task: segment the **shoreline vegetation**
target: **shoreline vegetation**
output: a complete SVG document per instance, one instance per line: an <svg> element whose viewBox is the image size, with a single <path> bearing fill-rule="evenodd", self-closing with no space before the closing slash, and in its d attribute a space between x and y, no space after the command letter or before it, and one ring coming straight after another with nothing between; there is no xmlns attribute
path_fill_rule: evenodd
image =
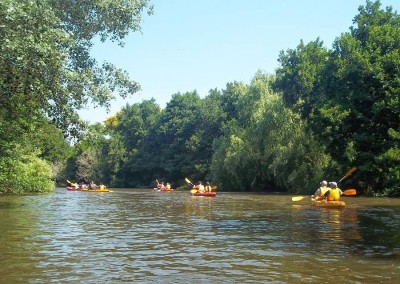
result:
<svg viewBox="0 0 400 284"><path fill-rule="evenodd" d="M338 181L344 172L356 165L358 171L338 184L341 189L356 188L358 195L400 197L400 100L400 66L400 15L390 7L382 8L380 1L366 1L354 18L352 27L338 36L330 49L319 39L281 51L278 58L279 66L273 75L257 71L250 83L228 82L225 89L213 89L202 99L196 91L174 93L163 110L154 99L126 106L102 123L90 125L80 120L77 112L91 102L96 106L107 106L115 94L126 97L140 91L140 85L129 78L127 73L108 63L101 65L89 56L93 40L97 36L121 43L128 32L139 31L143 13L153 14L153 6L147 1L128 3L126 9L107 12L102 1L51 1L46 3L4 0L0 4L0 35L4 40L0 47L0 82L2 93L0 99L0 194L22 194L28 192L51 192L56 185L66 180L96 180L111 188L149 186L156 179L170 182L174 188L184 185L184 177L217 185L220 191L281 192L291 194L313 194L321 180ZM93 17L89 20L82 16L89 8Z"/></svg>

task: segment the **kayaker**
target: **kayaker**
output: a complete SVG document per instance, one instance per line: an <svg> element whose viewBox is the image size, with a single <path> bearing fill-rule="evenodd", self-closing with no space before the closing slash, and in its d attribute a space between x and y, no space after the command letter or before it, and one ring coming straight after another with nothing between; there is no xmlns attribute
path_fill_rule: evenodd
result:
<svg viewBox="0 0 400 284"><path fill-rule="evenodd" d="M212 190L211 191L211 186L209 182L206 182L205 191L206 192L211 192Z"/></svg>
<svg viewBox="0 0 400 284"><path fill-rule="evenodd" d="M337 187L337 183L335 182L330 182L329 185L330 185L330 189L327 191L325 195L326 195L327 201L340 201L341 199L341 195L344 193Z"/></svg>
<svg viewBox="0 0 400 284"><path fill-rule="evenodd" d="M164 182L161 182L161 185L159 190L163 190L161 191L165 190L165 187Z"/></svg>
<svg viewBox="0 0 400 284"><path fill-rule="evenodd" d="M89 189L92 190L96 189L99 187L93 182L95 181L91 181L89 185Z"/></svg>
<svg viewBox="0 0 400 284"><path fill-rule="evenodd" d="M325 193L330 189L326 186L329 184L325 180L320 182L320 186L316 191L314 194L314 198L316 201L320 200L325 199Z"/></svg>
<svg viewBox="0 0 400 284"><path fill-rule="evenodd" d="M200 180L198 183L194 188L197 189L198 192L203 193L204 191L204 186Z"/></svg>
<svg viewBox="0 0 400 284"><path fill-rule="evenodd" d="M165 188L166 190L170 190L171 189L171 185L167 182Z"/></svg>

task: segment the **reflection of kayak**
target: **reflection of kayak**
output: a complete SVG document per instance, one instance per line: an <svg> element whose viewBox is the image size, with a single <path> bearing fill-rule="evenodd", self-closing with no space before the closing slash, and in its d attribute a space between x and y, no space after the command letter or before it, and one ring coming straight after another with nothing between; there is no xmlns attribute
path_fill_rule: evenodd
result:
<svg viewBox="0 0 400 284"><path fill-rule="evenodd" d="M203 193L198 192L194 193L191 193L192 196L201 196L210 197L214 197L216 196L216 192L205 192Z"/></svg>
<svg viewBox="0 0 400 284"><path fill-rule="evenodd" d="M329 201L323 200L315 202L314 203L314 199L311 199L311 205L316 207L333 208L342 208L346 207L346 203L343 201Z"/></svg>
<svg viewBox="0 0 400 284"><path fill-rule="evenodd" d="M82 189L79 191L90 192L113 192L112 190L105 188L107 189L96 189L92 190L88 189Z"/></svg>

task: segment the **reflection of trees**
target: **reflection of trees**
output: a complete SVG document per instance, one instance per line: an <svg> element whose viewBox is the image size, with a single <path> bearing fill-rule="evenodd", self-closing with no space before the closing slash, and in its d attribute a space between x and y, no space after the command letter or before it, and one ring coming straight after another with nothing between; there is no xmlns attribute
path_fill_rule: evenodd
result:
<svg viewBox="0 0 400 284"><path fill-rule="evenodd" d="M34 241L34 236L38 235L37 224L38 219L36 215L37 209L33 204L33 200L29 197L7 196L1 198L0 205L0 226L1 230L0 239L0 252L1 258L0 267L1 283L26 283L30 276L35 275L41 275L42 273L36 262L32 261L32 257L38 254L41 249L40 243Z"/></svg>
<svg viewBox="0 0 400 284"><path fill-rule="evenodd" d="M306 210L302 207L298 206L294 206L292 212L292 220L293 226L291 229L291 233L287 234L289 239L298 244L297 245L314 247L322 251L334 251L343 246L347 246L354 241L360 240L361 238L359 230L357 210L353 208L338 209L324 208L315 208L311 207ZM303 241L303 243L298 243L299 239Z"/></svg>
<svg viewBox="0 0 400 284"><path fill-rule="evenodd" d="M352 253L359 254L370 257L400 257L400 236L399 231L400 219L400 215L398 211L392 210L392 208L381 208L369 208L361 210L358 210L357 219L358 219L361 237L360 241L353 244Z"/></svg>

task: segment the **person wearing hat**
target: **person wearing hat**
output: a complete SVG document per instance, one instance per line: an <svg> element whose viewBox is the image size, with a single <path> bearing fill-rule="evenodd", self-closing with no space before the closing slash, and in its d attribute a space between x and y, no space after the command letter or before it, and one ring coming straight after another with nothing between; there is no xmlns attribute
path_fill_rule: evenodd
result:
<svg viewBox="0 0 400 284"><path fill-rule="evenodd" d="M326 192L326 197L328 202L331 201L340 201L341 199L341 197L340 196L344 193L337 187L337 183L335 182L330 182L329 185L330 185L330 189Z"/></svg>
<svg viewBox="0 0 400 284"><path fill-rule="evenodd" d="M320 182L320 186L316 191L314 194L314 197L315 201L321 200L325 198L325 193L330 189L327 186L327 181L323 180L325 181Z"/></svg>
<svg viewBox="0 0 400 284"><path fill-rule="evenodd" d="M204 186L200 180L198 183L198 184L193 187L193 188L197 190L197 192L204 193Z"/></svg>
<svg viewBox="0 0 400 284"><path fill-rule="evenodd" d="M206 192L211 192L212 191L211 186L209 182L206 182L205 191Z"/></svg>

